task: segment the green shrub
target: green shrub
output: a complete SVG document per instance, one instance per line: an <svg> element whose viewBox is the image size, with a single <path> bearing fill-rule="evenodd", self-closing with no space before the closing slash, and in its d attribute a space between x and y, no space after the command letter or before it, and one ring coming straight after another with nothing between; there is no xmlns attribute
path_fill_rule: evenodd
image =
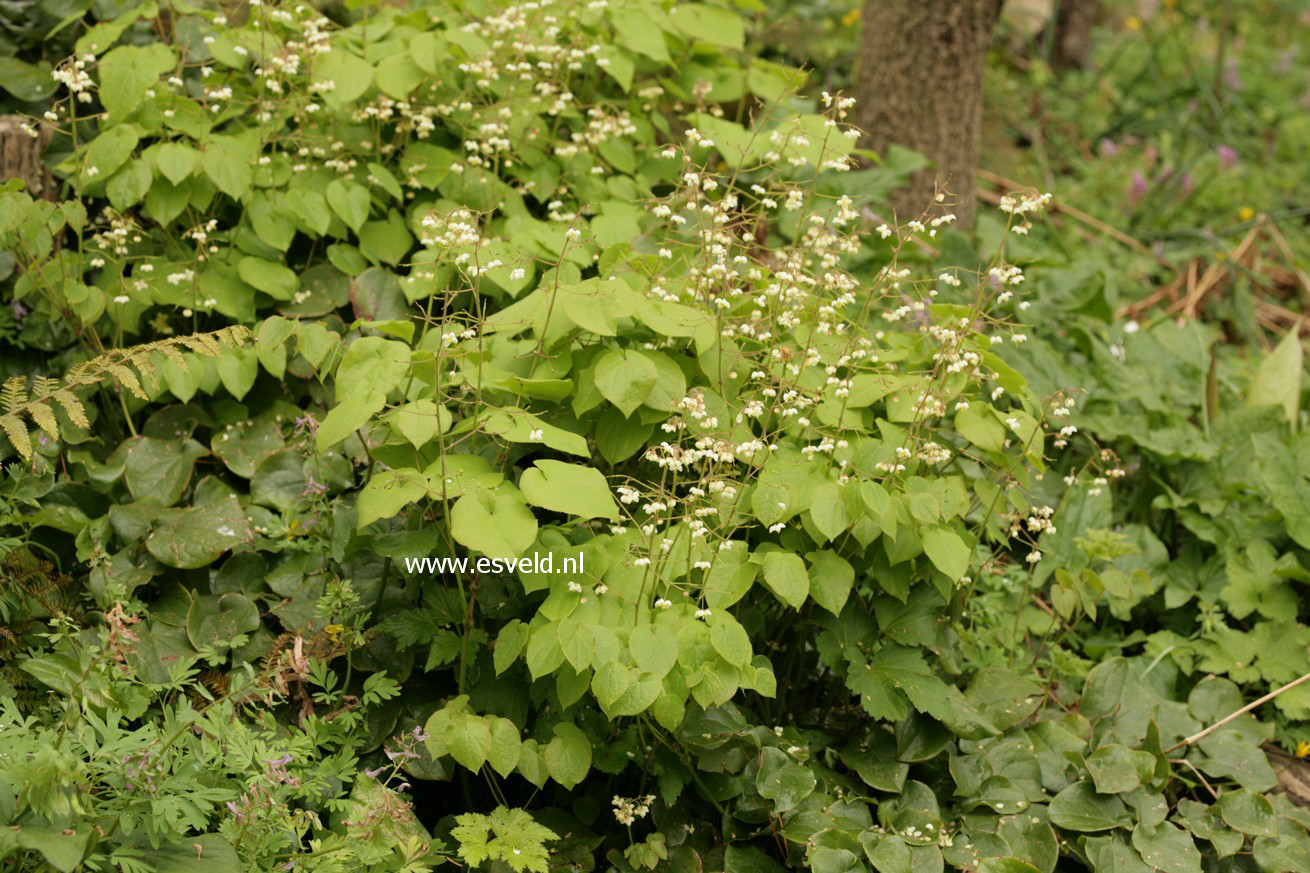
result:
<svg viewBox="0 0 1310 873"><path fill-rule="evenodd" d="M902 157L859 170L844 97L798 98L799 75L742 55L743 25L728 9L695 4L470 4L372 10L339 27L308 7L251 6L241 23L199 9L168 17L163 40L115 47L103 30L85 33L54 110L72 153L59 167L68 199L36 202L13 186L0 195L0 235L15 267L5 286L11 356L0 421L9 443L4 488L3 687L0 856L20 869L425 870L449 860L488 869L861 870L1051 870L1081 861L1095 869L1201 869L1237 852L1263 870L1291 869L1310 854L1303 814L1278 797L1259 744L1270 732L1250 715L1195 737L1242 704L1239 688L1219 677L1188 684L1139 657L1086 665L1037 643L1000 662L1006 586L1085 569L1053 544L1073 395L1058 385L1040 394L1005 359L1024 343L1022 277L1003 244L980 269L928 269L923 252L960 245L945 222L881 224L878 198L916 164ZM1045 197L1007 200L1006 230L1022 235ZM1104 542L1083 548L1092 572L1119 555ZM1112 454L1093 455L1087 476L1121 472Z"/></svg>

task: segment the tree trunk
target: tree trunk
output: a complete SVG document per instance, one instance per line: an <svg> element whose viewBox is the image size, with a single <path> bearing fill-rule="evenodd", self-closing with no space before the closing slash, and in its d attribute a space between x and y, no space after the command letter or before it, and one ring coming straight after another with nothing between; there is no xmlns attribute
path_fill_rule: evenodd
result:
<svg viewBox="0 0 1310 873"><path fill-rule="evenodd" d="M27 190L33 197L54 200L58 193L51 174L42 161L42 155L50 139L50 128L36 121L38 134L34 139L20 127L29 120L18 115L0 115L0 180L18 178L24 182Z"/></svg>
<svg viewBox="0 0 1310 873"><path fill-rule="evenodd" d="M934 196L942 189L947 195L944 205L933 212L954 212L962 226L972 225L976 197L974 174L980 151L983 70L992 30L1002 6L1002 0L866 0L863 10L863 34L855 90L855 120L866 133L862 145L882 153L892 143L913 149L931 160L931 166L912 175L906 184L892 193L891 204L900 221L916 218L934 206Z"/></svg>
<svg viewBox="0 0 1310 873"><path fill-rule="evenodd" d="M1052 34L1051 59L1052 66L1058 69L1073 69L1085 66L1090 58L1093 28L1099 19L1101 11L1101 0L1056 0L1056 8Z"/></svg>

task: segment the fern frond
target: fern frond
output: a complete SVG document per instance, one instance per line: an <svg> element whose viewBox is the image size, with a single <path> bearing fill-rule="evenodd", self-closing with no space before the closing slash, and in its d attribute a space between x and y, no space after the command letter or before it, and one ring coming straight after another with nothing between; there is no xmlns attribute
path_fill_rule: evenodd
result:
<svg viewBox="0 0 1310 873"><path fill-rule="evenodd" d="M34 422L53 440L58 440L58 423L54 411L48 403L41 401L35 401L28 405L28 412Z"/></svg>
<svg viewBox="0 0 1310 873"><path fill-rule="evenodd" d="M29 432L24 421L15 414L0 415L0 427L8 437L11 443L24 460L30 460L32 456L32 449Z"/></svg>
<svg viewBox="0 0 1310 873"><path fill-rule="evenodd" d="M71 422L76 426L83 429L90 429L90 423L83 405L73 392L65 388L61 388L52 392L51 396L56 400L63 409Z"/></svg>
<svg viewBox="0 0 1310 873"><path fill-rule="evenodd" d="M28 418L53 438L57 438L57 422L52 401L61 407L75 426L89 429L90 424L85 408L74 392L100 384L107 377L140 399L150 399L141 386L142 377L155 388L159 383L152 356L158 352L186 368L186 363L179 350L183 347L211 357L222 356L225 347L239 347L251 338L251 331L243 326L230 326L208 334L202 333L164 339L128 348L108 350L95 358L70 366L63 380L40 378L33 381L34 390L29 398L27 377L21 376L9 377L0 387L0 428L25 460L30 459L32 452L30 432L24 418Z"/></svg>
<svg viewBox="0 0 1310 873"><path fill-rule="evenodd" d="M106 367L109 374L113 376L115 381L139 399L148 400L149 398L142 388L139 379L129 368L120 364L111 364Z"/></svg>
<svg viewBox="0 0 1310 873"><path fill-rule="evenodd" d="M0 390L0 401L6 412L13 412L27 400L27 377L20 375L15 375L5 380Z"/></svg>

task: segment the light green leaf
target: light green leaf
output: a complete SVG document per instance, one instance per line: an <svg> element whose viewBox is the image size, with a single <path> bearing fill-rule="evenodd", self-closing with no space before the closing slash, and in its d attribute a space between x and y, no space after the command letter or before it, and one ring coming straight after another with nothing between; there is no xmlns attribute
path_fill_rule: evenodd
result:
<svg viewBox="0 0 1310 873"><path fill-rule="evenodd" d="M524 471L520 484L524 496L530 503L555 511L587 518L604 518L614 520L619 519L619 510L603 475L597 469L551 460L538 460L533 467Z"/></svg>
<svg viewBox="0 0 1310 873"><path fill-rule="evenodd" d="M658 370L650 360L637 352L614 348L605 352L596 363L594 374L596 388L626 416L631 416L632 412L646 400L658 380Z"/></svg>
<svg viewBox="0 0 1310 873"><path fill-rule="evenodd" d="M521 620L516 618L507 623L501 630L497 636L493 652L493 662L496 674L500 675L513 664L523 649L528 637L528 627Z"/></svg>
<svg viewBox="0 0 1310 873"><path fill-rule="evenodd" d="M998 452L1003 450L1006 437L1006 430L991 407L981 401L974 401L971 405L956 412L954 419L955 428L963 436L975 445L985 450Z"/></svg>
<svg viewBox="0 0 1310 873"><path fill-rule="evenodd" d="M697 3L679 3L669 10L668 17L673 26L682 33L696 40L731 49L741 49L744 43L744 26L740 16L729 9Z"/></svg>
<svg viewBox="0 0 1310 873"><path fill-rule="evenodd" d="M641 671L662 679L671 671L678 658L678 644L675 634L668 630L662 634L657 626L648 624L635 626L629 633L628 647L633 661Z"/></svg>
<svg viewBox="0 0 1310 873"><path fill-rule="evenodd" d="M201 155L202 168L220 191L235 199L240 199L251 187L254 177L253 163L256 156L256 147L248 140L232 136L214 136L206 143Z"/></svg>
<svg viewBox="0 0 1310 873"><path fill-rule="evenodd" d="M389 469L373 473L359 494L356 507L356 524L360 530L375 521L393 517L408 505L419 500L428 493L428 480L422 473L413 469Z"/></svg>
<svg viewBox="0 0 1310 873"><path fill-rule="evenodd" d="M491 744L486 760L503 779L518 767L522 743L518 729L514 722L504 717L488 716L487 720L490 726Z"/></svg>
<svg viewBox="0 0 1310 873"><path fill-rule="evenodd" d="M753 654L750 638L746 631L738 621L729 613L721 611L712 615L710 623L710 639L714 648L728 663L738 667L750 664Z"/></svg>
<svg viewBox="0 0 1310 873"><path fill-rule="evenodd" d="M849 528L851 521L843 501L841 487L835 482L824 482L815 488L810 507L810 514L815 526L829 541L834 540Z"/></svg>
<svg viewBox="0 0 1310 873"><path fill-rule="evenodd" d="M583 732L577 727L568 723L561 723L554 726L555 736L546 748L544 755L546 767L551 777L565 788L570 789L579 784L586 776L591 767L592 755L591 743Z"/></svg>
<svg viewBox="0 0 1310 873"><path fill-rule="evenodd" d="M156 165L161 173L175 185L180 184L191 175L196 166L198 154L194 148L181 143L168 142L161 145L155 156Z"/></svg>
<svg viewBox="0 0 1310 873"><path fill-rule="evenodd" d="M374 72L371 64L359 57L340 49L334 49L315 59L315 80L332 82L332 87L324 92L324 102L331 106L340 107L362 96L371 86Z"/></svg>
<svg viewBox="0 0 1310 873"><path fill-rule="evenodd" d="M1281 405L1294 430L1297 426L1303 370L1303 350L1298 330L1291 330L1278 345L1260 364L1248 389L1247 406L1272 405Z"/></svg>
<svg viewBox="0 0 1310 873"><path fill-rule="evenodd" d="M452 422L451 412L444 406L439 406L431 399L420 399L397 407L384 418L388 424L399 433L416 448L422 448L439 433L443 433L450 429Z"/></svg>
<svg viewBox="0 0 1310 873"><path fill-rule="evenodd" d="M826 550L808 554L809 562L810 596L822 607L835 615L840 613L849 598L854 583L854 569L847 561L835 552Z"/></svg>
<svg viewBox="0 0 1310 873"><path fill-rule="evenodd" d="M803 605L810 591L810 578L802 558L796 554L780 550L768 552L763 559L763 576L766 584L782 602L798 610Z"/></svg>
<svg viewBox="0 0 1310 873"><path fill-rule="evenodd" d="M482 488L471 489L455 503L450 512L451 534L457 542L469 549L495 559L507 560L519 558L536 539L537 521L517 491L506 485L492 491Z"/></svg>
<svg viewBox="0 0 1310 873"><path fill-rule="evenodd" d="M162 74L174 68L178 60L170 47L160 42L153 42L145 46L119 46L108 53L99 61L100 88L98 93L101 101L110 117L120 121L142 104L151 88Z"/></svg>
<svg viewBox="0 0 1310 873"><path fill-rule="evenodd" d="M481 769L491 751L492 743L492 733L486 718L467 712L463 712L452 716L445 735L445 743L450 755L460 764L470 770L476 772Z"/></svg>
<svg viewBox="0 0 1310 873"><path fill-rule="evenodd" d="M923 530L921 534L923 549L935 567L954 581L964 576L969 568L972 552L959 535L949 528L940 525Z"/></svg>
<svg viewBox="0 0 1310 873"><path fill-rule="evenodd" d="M327 185L325 192L327 202L331 208L352 230L359 232L367 220L371 206L371 200L368 190L362 186L343 179L335 179Z"/></svg>

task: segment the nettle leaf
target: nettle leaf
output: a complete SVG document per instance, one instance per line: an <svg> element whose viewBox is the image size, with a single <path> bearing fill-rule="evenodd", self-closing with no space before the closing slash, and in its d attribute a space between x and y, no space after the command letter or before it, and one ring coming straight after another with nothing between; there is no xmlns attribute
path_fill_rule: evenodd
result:
<svg viewBox="0 0 1310 873"><path fill-rule="evenodd" d="M555 511L586 518L604 518L614 520L619 519L619 510L603 475L597 469L551 460L537 460L533 467L525 470L520 481L520 487L527 502Z"/></svg>

